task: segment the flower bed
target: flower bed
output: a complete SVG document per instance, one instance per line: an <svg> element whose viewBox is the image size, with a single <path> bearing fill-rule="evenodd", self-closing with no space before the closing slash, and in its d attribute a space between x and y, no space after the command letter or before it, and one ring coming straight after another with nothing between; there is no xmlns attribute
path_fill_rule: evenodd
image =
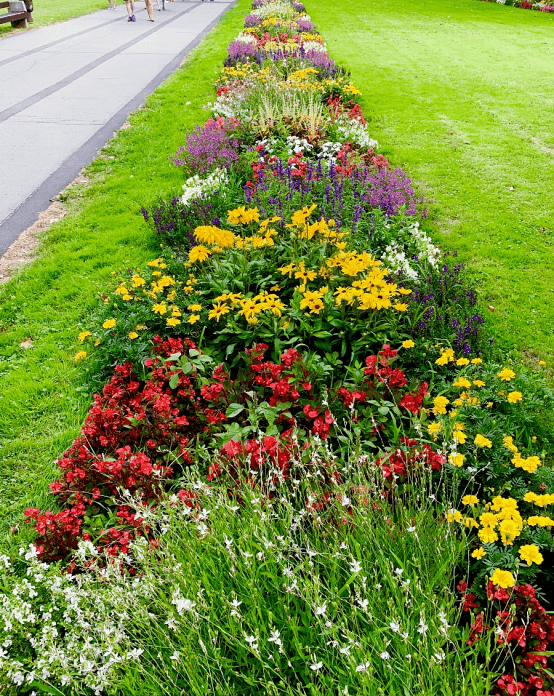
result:
<svg viewBox="0 0 554 696"><path fill-rule="evenodd" d="M200 517L197 488L218 487L239 507L252 489L269 505L282 498L294 501L299 517L319 527L346 528L358 508L390 506L390 522L426 485L437 524L467 537L469 569L460 567L464 607L473 612L470 643L482 645L502 623L497 646L523 645L524 614L530 601L536 628L531 648L545 652L551 637L531 584L551 579L545 556L553 551L552 518L541 510L554 504L551 439L540 429L543 410L554 405L552 393L522 370L496 360L463 267L451 256L442 254L422 228L426 213L406 174L381 155L361 108L359 92L345 71L332 60L302 4L281 0L255 0L244 29L231 44L218 83L212 118L189 135L171 159L186 177L182 192L144 207L142 213L164 246L163 255L122 277L114 292L104 297L95 326L81 334L77 360L93 360L97 374L110 379L94 402L80 436L60 460L61 478L50 486L62 509L57 512L28 509L27 518L37 529L36 552L41 561L63 561L73 571L117 565L133 575L137 548L157 549L162 523L150 513L169 501ZM527 651L523 660L499 679L496 692L546 695L548 659L535 660ZM492 600L505 602L490 622L483 607ZM518 619L507 619L511 605ZM16 670L16 659L3 669Z"/></svg>
<svg viewBox="0 0 554 696"><path fill-rule="evenodd" d="M527 0L482 0L488 2L495 2L499 4L516 7L524 9L529 9L549 13L554 13L554 7L551 3L537 2L531 2Z"/></svg>

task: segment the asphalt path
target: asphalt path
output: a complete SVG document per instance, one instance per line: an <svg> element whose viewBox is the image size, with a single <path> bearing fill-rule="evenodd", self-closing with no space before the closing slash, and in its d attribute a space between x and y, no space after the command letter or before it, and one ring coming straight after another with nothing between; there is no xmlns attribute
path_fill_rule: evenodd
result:
<svg viewBox="0 0 554 696"><path fill-rule="evenodd" d="M122 3L114 11L105 10L52 26L0 39L0 257L22 232L36 221L39 213L48 207L52 198L65 188L125 121L129 113L139 107L150 93L179 66L186 55L217 22L235 0L198 1L194 0L165 1L165 11L158 12L154 3L154 23L148 21L143 2L135 2L136 22L128 22L125 7Z"/></svg>

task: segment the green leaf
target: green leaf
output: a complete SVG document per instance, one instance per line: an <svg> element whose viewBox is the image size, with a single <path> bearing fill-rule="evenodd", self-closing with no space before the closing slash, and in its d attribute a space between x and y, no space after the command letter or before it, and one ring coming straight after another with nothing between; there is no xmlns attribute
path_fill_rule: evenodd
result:
<svg viewBox="0 0 554 696"><path fill-rule="evenodd" d="M55 687L50 685L46 685L35 681L29 686L43 692L50 694L53 696L64 696L66 695Z"/></svg>
<svg viewBox="0 0 554 696"><path fill-rule="evenodd" d="M226 411L226 414L225 414L227 418L234 418L246 408L242 405L237 403L232 403L234 404L230 404Z"/></svg>
<svg viewBox="0 0 554 696"><path fill-rule="evenodd" d="M170 379L169 381L169 385L171 389L175 389L178 386L179 382L179 375L177 374L173 374Z"/></svg>

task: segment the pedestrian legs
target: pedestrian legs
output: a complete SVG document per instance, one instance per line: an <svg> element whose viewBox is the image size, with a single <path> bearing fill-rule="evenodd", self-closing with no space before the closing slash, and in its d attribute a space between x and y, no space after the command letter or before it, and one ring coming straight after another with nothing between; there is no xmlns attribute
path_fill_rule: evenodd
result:
<svg viewBox="0 0 554 696"><path fill-rule="evenodd" d="M148 14L149 20L147 20L152 22L154 21L153 12L153 0L145 0L146 8Z"/></svg>
<svg viewBox="0 0 554 696"><path fill-rule="evenodd" d="M134 0L125 0L125 3L128 14L128 20L129 22L136 21L134 11Z"/></svg>

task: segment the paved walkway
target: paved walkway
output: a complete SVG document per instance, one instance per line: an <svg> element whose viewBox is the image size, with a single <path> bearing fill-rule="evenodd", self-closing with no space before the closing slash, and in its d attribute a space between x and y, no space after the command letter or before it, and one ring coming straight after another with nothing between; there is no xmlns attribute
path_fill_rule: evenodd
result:
<svg viewBox="0 0 554 696"><path fill-rule="evenodd" d="M154 11L155 23L148 22L143 2L135 3L136 22L129 24L124 4L120 4L115 11L105 10L59 24L0 40L0 257L23 230L35 222L39 212L48 208L50 199L64 189L124 122L129 112L139 107L148 95L179 66L184 57L214 25L234 0L218 0L214 2L182 1L165 1L166 11Z"/></svg>

